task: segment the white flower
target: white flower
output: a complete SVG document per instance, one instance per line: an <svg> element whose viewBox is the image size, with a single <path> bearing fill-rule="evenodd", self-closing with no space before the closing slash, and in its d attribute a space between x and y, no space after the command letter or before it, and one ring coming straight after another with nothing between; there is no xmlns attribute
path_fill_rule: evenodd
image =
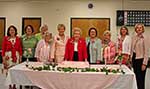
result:
<svg viewBox="0 0 150 89"><path fill-rule="evenodd" d="M28 48L28 54L31 55L32 53L32 49L30 48Z"/></svg>

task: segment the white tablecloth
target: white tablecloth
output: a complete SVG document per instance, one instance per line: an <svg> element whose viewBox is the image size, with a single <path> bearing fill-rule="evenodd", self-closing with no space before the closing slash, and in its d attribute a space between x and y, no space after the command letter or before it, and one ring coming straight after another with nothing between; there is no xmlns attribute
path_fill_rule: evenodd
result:
<svg viewBox="0 0 150 89"><path fill-rule="evenodd" d="M6 84L10 84L25 85L30 85L37 86L43 89L137 89L135 76L133 72L124 65L122 67L125 72L125 74L117 73L119 74L110 74L110 72L107 76L105 73L101 72L95 72L97 73L89 72L85 72L67 73L60 72L42 71L34 71L29 69L25 67L25 63L24 63L17 65L9 69L7 78L6 80ZM30 62L31 65L41 65L41 63L35 62ZM91 65L91 67L101 67L105 65L103 65ZM118 67L118 65L110 65L107 67Z"/></svg>

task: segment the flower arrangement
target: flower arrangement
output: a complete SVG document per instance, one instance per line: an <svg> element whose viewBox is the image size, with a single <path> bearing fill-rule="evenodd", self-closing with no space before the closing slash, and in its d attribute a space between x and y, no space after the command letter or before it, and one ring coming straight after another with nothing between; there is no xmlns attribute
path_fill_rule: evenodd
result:
<svg viewBox="0 0 150 89"><path fill-rule="evenodd" d="M105 67L99 68L79 68L65 67L57 67L57 65L54 66L54 64L48 64L50 65L45 65L38 67L34 67L32 66L28 68L36 71L48 70L46 71L57 71L66 73L81 72L105 72L107 76L109 73L115 73L113 74L118 73L120 73L124 74L126 73L122 70L118 69L114 69Z"/></svg>
<svg viewBox="0 0 150 89"><path fill-rule="evenodd" d="M115 57L115 61L118 61L119 62L120 70L122 65L123 55L122 54L118 54L116 58Z"/></svg>
<svg viewBox="0 0 150 89"><path fill-rule="evenodd" d="M32 55L32 49L31 48L27 48L24 52L24 56L28 58Z"/></svg>
<svg viewBox="0 0 150 89"><path fill-rule="evenodd" d="M32 53L32 49L30 48L29 48L25 51L24 52L24 56L27 57L26 62L26 64L27 68L29 64L28 65L29 59L27 58L31 57Z"/></svg>

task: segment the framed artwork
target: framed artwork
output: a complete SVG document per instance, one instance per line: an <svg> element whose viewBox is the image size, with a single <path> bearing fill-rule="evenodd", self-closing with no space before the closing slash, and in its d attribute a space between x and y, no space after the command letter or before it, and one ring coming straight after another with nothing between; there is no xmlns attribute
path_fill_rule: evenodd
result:
<svg viewBox="0 0 150 89"><path fill-rule="evenodd" d="M87 37L88 35L88 30L92 27L96 28L97 30L97 36L101 39L103 39L103 32L106 30L110 30L110 18L71 18L71 32L70 30L71 34L72 37L72 29L75 27L79 27L82 31L82 37Z"/></svg>
<svg viewBox="0 0 150 89"><path fill-rule="evenodd" d="M24 33L24 28L28 25L32 25L34 29L34 34L41 32L40 31L41 23L41 17L23 17L22 20L22 36Z"/></svg>
<svg viewBox="0 0 150 89"><path fill-rule="evenodd" d="M0 43L2 43L3 38L5 34L5 31L6 19L5 17L0 17ZM0 50L2 48L2 44L0 44Z"/></svg>

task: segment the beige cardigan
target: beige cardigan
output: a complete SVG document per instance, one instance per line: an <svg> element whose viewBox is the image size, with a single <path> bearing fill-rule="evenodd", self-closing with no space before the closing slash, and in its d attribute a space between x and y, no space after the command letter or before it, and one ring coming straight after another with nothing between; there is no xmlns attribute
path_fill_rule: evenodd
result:
<svg viewBox="0 0 150 89"><path fill-rule="evenodd" d="M135 52L135 49L138 50L136 51L136 59L139 59L139 58L144 58L144 61L143 62L144 65L147 65L148 62L148 38L145 35L143 35L144 38L143 39L138 37L137 35L135 35L132 37L132 41L131 41L132 43L131 43L131 59L133 55L133 52ZM145 44L143 45L144 46L144 50L138 51L143 48L142 46L135 47L135 45L137 43L137 41L141 41L141 43L140 42L138 42L138 45L141 45L142 42ZM143 41L141 41L142 39ZM136 48L134 49L134 48ZM139 40L140 39L140 40ZM144 41L144 42L143 42Z"/></svg>

